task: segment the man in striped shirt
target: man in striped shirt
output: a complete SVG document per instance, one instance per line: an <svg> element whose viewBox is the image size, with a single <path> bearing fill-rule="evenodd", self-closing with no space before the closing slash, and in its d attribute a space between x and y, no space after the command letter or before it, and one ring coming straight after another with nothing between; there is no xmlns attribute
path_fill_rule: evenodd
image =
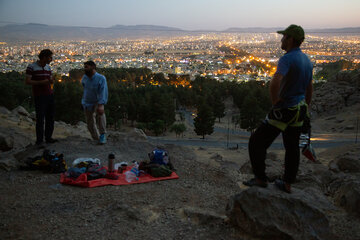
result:
<svg viewBox="0 0 360 240"><path fill-rule="evenodd" d="M26 84L32 85L32 90L34 98L36 114L36 144L40 146L43 142L45 135L45 141L48 143L53 143L58 140L53 139L52 136L54 128L54 100L53 91L51 86L54 81L52 74L51 69L49 65L52 60L52 51L48 49L43 49L38 56L39 60L31 64L29 64L26 70ZM45 131L44 128L44 122L45 124Z"/></svg>

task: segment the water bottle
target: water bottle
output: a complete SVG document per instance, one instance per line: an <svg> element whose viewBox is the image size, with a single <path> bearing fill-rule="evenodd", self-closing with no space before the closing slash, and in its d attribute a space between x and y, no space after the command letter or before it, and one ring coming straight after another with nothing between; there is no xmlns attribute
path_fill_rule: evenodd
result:
<svg viewBox="0 0 360 240"><path fill-rule="evenodd" d="M131 170L126 172L125 173L125 178L127 182L129 182L138 181L139 177L138 179L139 174L139 170L138 168L139 166L137 162L135 162Z"/></svg>
<svg viewBox="0 0 360 240"><path fill-rule="evenodd" d="M115 155L112 153L111 152L108 156L108 172L112 172L114 171L114 167Z"/></svg>

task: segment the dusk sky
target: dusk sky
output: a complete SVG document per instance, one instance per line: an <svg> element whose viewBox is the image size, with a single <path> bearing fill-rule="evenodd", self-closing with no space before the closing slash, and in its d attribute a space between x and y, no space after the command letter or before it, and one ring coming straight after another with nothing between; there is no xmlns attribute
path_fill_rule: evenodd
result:
<svg viewBox="0 0 360 240"><path fill-rule="evenodd" d="M360 0L237 0L120 0L60 0L56 1L50 0L0 0L0 24L15 23L41 23L51 25L109 27L117 24L126 25L134 25L143 24L176 27L186 30L222 30L232 27L285 27L293 23L301 25L305 28L327 28L360 27Z"/></svg>

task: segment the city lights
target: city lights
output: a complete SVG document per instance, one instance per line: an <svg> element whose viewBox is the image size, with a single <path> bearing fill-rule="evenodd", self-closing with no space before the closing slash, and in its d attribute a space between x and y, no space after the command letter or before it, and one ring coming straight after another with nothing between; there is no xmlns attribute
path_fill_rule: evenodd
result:
<svg viewBox="0 0 360 240"><path fill-rule="evenodd" d="M54 53L54 59L51 65L53 71L61 75L69 75L70 69L81 69L85 61L91 59L95 61L99 68L149 68L155 73L187 75L193 80L197 75L206 76L215 76L218 81L246 81L250 79L268 81L276 71L277 60L285 53L281 50L280 35L271 33L211 33L207 34L151 39L119 39L111 41L63 41L18 43L12 42L0 42L0 68L1 72L17 71L22 73L26 68L27 64L36 60L41 49L50 48ZM360 35L330 35L312 34L307 36L301 48L311 59L315 67L319 64L333 62L343 59L356 63L360 63Z"/></svg>

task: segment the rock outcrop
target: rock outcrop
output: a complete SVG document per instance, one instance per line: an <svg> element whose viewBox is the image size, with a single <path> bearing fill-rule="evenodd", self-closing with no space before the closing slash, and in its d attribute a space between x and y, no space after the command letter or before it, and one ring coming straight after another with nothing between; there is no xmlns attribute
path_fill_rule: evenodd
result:
<svg viewBox="0 0 360 240"><path fill-rule="evenodd" d="M0 106L0 114L10 114L11 112L6 108L2 106Z"/></svg>
<svg viewBox="0 0 360 240"><path fill-rule="evenodd" d="M19 164L18 163L18 162L14 156L8 153L4 153L6 154L0 154L0 169L2 169L8 171L12 170L17 168Z"/></svg>
<svg viewBox="0 0 360 240"><path fill-rule="evenodd" d="M334 239L329 226L329 221L325 213L335 207L322 195L317 191L312 191L311 194L301 190L297 189L290 195L277 190L274 186L270 186L266 189L254 187L245 190L231 198L227 206L227 214L231 223L250 235L258 237L262 239L293 239L297 240L310 239ZM321 204L319 200L322 199Z"/></svg>
<svg viewBox="0 0 360 240"><path fill-rule="evenodd" d="M348 173L360 173L360 157L358 154L354 153L346 153L342 155L337 157L336 159L331 162L330 161L329 167L332 171L336 172L340 171Z"/></svg>
<svg viewBox="0 0 360 240"><path fill-rule="evenodd" d="M14 146L14 140L13 136L4 134L2 133L0 133L0 150L3 151L7 151L11 150Z"/></svg>
<svg viewBox="0 0 360 240"><path fill-rule="evenodd" d="M27 117L30 117L30 115L26 110L26 109L21 106L19 106L14 109L12 111L13 114L16 114Z"/></svg>
<svg viewBox="0 0 360 240"><path fill-rule="evenodd" d="M266 170L266 174L270 182L275 181L275 179L281 178L283 174L284 170L284 161L279 159L277 159L277 157L275 153L271 153L267 155L267 159L265 160ZM245 174L253 174L251 163L252 162L248 161L242 165L239 170L240 173Z"/></svg>
<svg viewBox="0 0 360 240"><path fill-rule="evenodd" d="M323 113L332 114L336 113L344 107L353 105L360 102L360 73L355 74L345 71L344 72L340 72L331 78L320 88L315 90L313 96L312 105L312 109L319 114Z"/></svg>
<svg viewBox="0 0 360 240"><path fill-rule="evenodd" d="M191 207L186 207L179 210L180 215L184 218L189 219L196 224L208 224L206 225L213 224L221 224L225 221L226 217L217 213Z"/></svg>
<svg viewBox="0 0 360 240"><path fill-rule="evenodd" d="M340 207L344 208L348 213L356 216L360 218L360 182L357 178L357 180L353 179L346 182L342 184L335 194L334 198L335 200L335 204Z"/></svg>

